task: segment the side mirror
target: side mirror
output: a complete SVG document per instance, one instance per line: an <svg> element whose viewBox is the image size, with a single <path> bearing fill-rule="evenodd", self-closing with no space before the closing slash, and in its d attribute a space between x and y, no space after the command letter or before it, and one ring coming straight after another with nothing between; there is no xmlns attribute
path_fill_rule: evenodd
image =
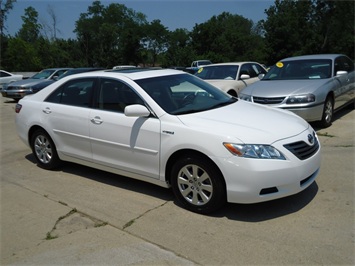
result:
<svg viewBox="0 0 355 266"><path fill-rule="evenodd" d="M250 79L250 75L244 74L243 73L240 77L240 79L244 80L245 79Z"/></svg>
<svg viewBox="0 0 355 266"><path fill-rule="evenodd" d="M263 74L259 74L258 77L260 80L264 78L265 74L261 73Z"/></svg>
<svg viewBox="0 0 355 266"><path fill-rule="evenodd" d="M138 104L134 104L132 105L126 106L124 110L124 114L128 117L146 117L150 116L151 113L150 112L145 106Z"/></svg>
<svg viewBox="0 0 355 266"><path fill-rule="evenodd" d="M337 71L336 74L336 76L339 76L344 75L348 73L347 71Z"/></svg>

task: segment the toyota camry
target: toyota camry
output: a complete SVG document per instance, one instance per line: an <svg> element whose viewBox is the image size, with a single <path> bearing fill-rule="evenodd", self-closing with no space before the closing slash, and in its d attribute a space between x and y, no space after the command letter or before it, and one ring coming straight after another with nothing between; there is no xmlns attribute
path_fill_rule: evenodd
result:
<svg viewBox="0 0 355 266"><path fill-rule="evenodd" d="M116 70L77 74L59 80L35 94L24 97L16 106L16 126L19 137L31 148L39 167L49 170L59 167L62 162L69 161L152 183L167 188L172 188L180 206L197 213L209 213L221 208L226 202L239 203L254 203L277 199L298 193L311 185L315 180L320 168L320 146L316 133L306 121L291 112L239 100L192 75L178 70L137 68L137 69Z"/></svg>

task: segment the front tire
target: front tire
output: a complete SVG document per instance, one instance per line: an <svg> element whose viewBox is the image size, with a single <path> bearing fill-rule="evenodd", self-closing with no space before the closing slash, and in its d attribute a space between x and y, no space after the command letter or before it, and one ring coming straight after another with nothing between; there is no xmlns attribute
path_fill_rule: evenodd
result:
<svg viewBox="0 0 355 266"><path fill-rule="evenodd" d="M210 213L219 209L226 203L226 197L225 184L221 173L215 165L201 156L194 155L196 156L187 156L178 160L172 168L171 174L173 191L178 201L184 208L197 213L205 214Z"/></svg>
<svg viewBox="0 0 355 266"><path fill-rule="evenodd" d="M58 156L55 145L50 137L44 130L40 129L38 129L32 134L31 139L31 146L33 154L34 155L37 162L38 166L45 169L50 170L54 169L59 166L60 162L61 162Z"/></svg>
<svg viewBox="0 0 355 266"><path fill-rule="evenodd" d="M333 99L329 96L328 96L325 101L323 110L322 119L320 122L320 126L324 128L331 126L333 118L334 110L334 103Z"/></svg>

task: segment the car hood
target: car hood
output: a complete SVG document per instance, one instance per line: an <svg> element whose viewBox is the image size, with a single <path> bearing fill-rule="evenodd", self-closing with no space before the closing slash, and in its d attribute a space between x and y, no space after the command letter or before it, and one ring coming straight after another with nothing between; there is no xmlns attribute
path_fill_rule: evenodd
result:
<svg viewBox="0 0 355 266"><path fill-rule="evenodd" d="M307 122L298 116L288 111L239 100L238 102L227 106L202 112L178 116L182 123L189 127L206 132L225 135L233 141L237 139L242 142L250 144L271 144L279 140L295 136L308 129L309 125Z"/></svg>
<svg viewBox="0 0 355 266"><path fill-rule="evenodd" d="M332 81L329 79L317 79L313 80L262 80L258 82L254 83L243 89L241 93L248 95L263 97L272 97L287 96L289 95L313 93L320 87L321 87Z"/></svg>
<svg viewBox="0 0 355 266"><path fill-rule="evenodd" d="M15 86L28 87L35 85L36 85L45 81L47 81L47 79L25 79L23 80L17 81L10 84L9 87L11 86L11 87Z"/></svg>

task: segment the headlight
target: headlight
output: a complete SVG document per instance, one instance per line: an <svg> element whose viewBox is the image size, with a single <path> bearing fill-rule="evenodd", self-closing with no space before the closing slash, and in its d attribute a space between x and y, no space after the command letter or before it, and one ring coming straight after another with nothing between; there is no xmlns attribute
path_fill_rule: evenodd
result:
<svg viewBox="0 0 355 266"><path fill-rule="evenodd" d="M295 104L308 103L315 102L315 95L311 94L308 94L304 95L300 95L292 96L288 97L287 101L285 102L288 104Z"/></svg>
<svg viewBox="0 0 355 266"><path fill-rule="evenodd" d="M286 160L283 154L275 148L269 145L253 144L239 144L227 143L223 143L223 144L227 149L229 151L234 155L238 156L239 157L249 158L264 159L273 159Z"/></svg>
<svg viewBox="0 0 355 266"><path fill-rule="evenodd" d="M251 102L251 95L241 94L240 93L239 98L242 100Z"/></svg>

